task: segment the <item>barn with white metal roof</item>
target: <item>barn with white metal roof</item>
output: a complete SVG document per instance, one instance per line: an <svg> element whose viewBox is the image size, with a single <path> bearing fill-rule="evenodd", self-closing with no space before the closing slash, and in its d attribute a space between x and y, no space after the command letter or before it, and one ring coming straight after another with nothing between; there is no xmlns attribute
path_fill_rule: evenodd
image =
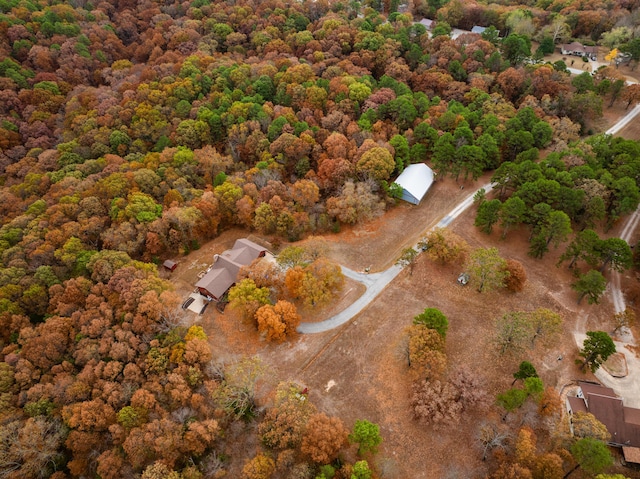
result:
<svg viewBox="0 0 640 479"><path fill-rule="evenodd" d="M403 189L401 198L406 201L415 205L419 204L428 191L434 181L434 174L433 170L423 163L408 165L395 181Z"/></svg>

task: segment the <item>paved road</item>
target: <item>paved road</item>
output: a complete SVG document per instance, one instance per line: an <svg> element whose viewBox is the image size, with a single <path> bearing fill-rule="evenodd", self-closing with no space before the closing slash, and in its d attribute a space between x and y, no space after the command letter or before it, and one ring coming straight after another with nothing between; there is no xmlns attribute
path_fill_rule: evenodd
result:
<svg viewBox="0 0 640 479"><path fill-rule="evenodd" d="M606 134L615 135L635 118L640 112L640 103L632 109L622 118L614 125L610 129L606 131Z"/></svg>
<svg viewBox="0 0 640 479"><path fill-rule="evenodd" d="M403 270L399 265L394 265L383 271L378 273L369 274L357 272L343 266L341 267L344 275L363 284L366 288L365 293L349 306L339 313L328 319L321 322L313 323L301 323L297 329L301 333L318 333L328 331L337 327L347 322L359 313L378 296L391 281ZM439 221L436 227L446 227L465 210L473 204L473 198L478 189L468 196ZM491 184L487 184L482 187L487 192L491 191L493 187ZM414 248L417 249L417 242Z"/></svg>
<svg viewBox="0 0 640 479"><path fill-rule="evenodd" d="M366 289L364 294L344 310L330 318L321 322L313 323L301 323L298 328L298 332L303 333L318 333L327 331L337 327L347 322L361 311L380 294L385 287L399 274L402 268L396 265L394 265L383 272L371 274L359 273L342 266L342 271L345 276L360 282L365 285Z"/></svg>

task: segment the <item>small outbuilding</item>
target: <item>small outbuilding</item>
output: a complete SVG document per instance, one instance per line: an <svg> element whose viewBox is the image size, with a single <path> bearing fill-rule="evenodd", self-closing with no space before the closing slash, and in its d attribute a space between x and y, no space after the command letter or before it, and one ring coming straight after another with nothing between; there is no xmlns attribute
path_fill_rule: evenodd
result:
<svg viewBox="0 0 640 479"><path fill-rule="evenodd" d="M178 263L171 260L165 260L163 263L163 267L171 272L172 272L177 268L178 264Z"/></svg>
<svg viewBox="0 0 640 479"><path fill-rule="evenodd" d="M623 446L622 449L624 461L627 465L632 464L636 466L640 465L640 448L637 447Z"/></svg>
<svg viewBox="0 0 640 479"><path fill-rule="evenodd" d="M415 205L419 204L428 191L434 181L434 174L433 170L423 163L408 165L395 181L395 183L402 187L402 194L401 199Z"/></svg>

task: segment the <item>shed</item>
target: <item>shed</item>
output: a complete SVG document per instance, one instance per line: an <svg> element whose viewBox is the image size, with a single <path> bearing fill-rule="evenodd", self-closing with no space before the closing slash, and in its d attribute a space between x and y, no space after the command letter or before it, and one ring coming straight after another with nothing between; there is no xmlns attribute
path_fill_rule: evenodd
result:
<svg viewBox="0 0 640 479"><path fill-rule="evenodd" d="M482 34L488 28L476 25L472 27L471 33Z"/></svg>
<svg viewBox="0 0 640 479"><path fill-rule="evenodd" d="M171 260L165 260L163 263L163 267L168 270L172 272L177 268L178 264L178 263Z"/></svg>
<svg viewBox="0 0 640 479"><path fill-rule="evenodd" d="M402 187L402 194L401 199L415 205L419 204L433 183L434 181L434 174L433 170L423 163L416 163L408 166L396 180L395 183Z"/></svg>

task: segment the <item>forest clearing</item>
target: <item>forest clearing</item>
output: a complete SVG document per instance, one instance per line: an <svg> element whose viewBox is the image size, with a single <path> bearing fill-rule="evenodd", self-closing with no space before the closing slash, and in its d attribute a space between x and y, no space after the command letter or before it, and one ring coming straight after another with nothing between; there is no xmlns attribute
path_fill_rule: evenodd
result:
<svg viewBox="0 0 640 479"><path fill-rule="evenodd" d="M422 479L620 479L640 476L630 463L640 462L640 420L633 420L637 403L639 263L637 252L640 196L640 122L628 113L640 110L638 2L622 0L599 2L444 0L264 0L108 1L0 0L0 479L159 479ZM595 396L606 398L605 417ZM596 379L616 390L582 381Z"/></svg>

